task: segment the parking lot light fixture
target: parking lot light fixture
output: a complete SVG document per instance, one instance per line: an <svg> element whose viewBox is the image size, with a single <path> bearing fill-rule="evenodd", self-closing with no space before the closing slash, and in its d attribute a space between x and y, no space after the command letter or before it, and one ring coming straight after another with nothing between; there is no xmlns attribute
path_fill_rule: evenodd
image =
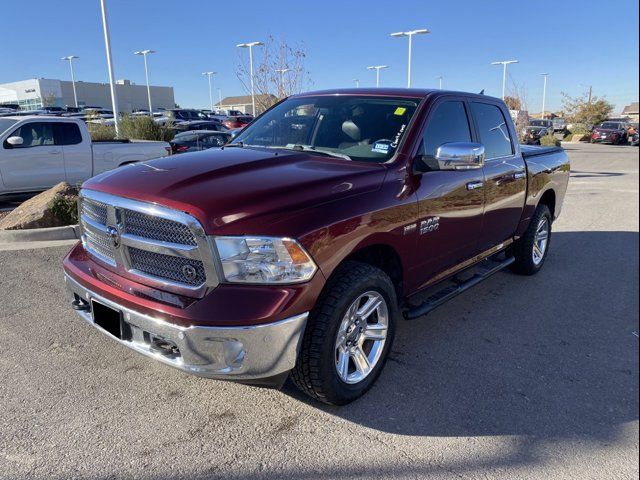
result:
<svg viewBox="0 0 640 480"><path fill-rule="evenodd" d="M157 53L153 50L143 50L134 52L135 55L139 55L143 56L144 60L145 74L147 88L148 100L149 109L150 115L152 112L152 104L151 99L149 79L147 61L147 55Z"/></svg>
<svg viewBox="0 0 640 480"><path fill-rule="evenodd" d="M376 87L380 87L380 70L388 68L390 68L386 65L380 65L376 66L368 66L367 69L370 70L375 70L376 72Z"/></svg>
<svg viewBox="0 0 640 480"><path fill-rule="evenodd" d="M71 74L72 88L74 96L74 101L76 109L78 107L78 103L76 90L74 74L73 65L73 60L75 59L79 59L79 57L74 55L69 55L71 56L62 57L61 60L69 61L70 71Z"/></svg>
<svg viewBox="0 0 640 480"><path fill-rule="evenodd" d="M256 41L254 42L242 43L235 45L239 48L249 48L250 72L251 98L252 98L252 115L256 116L255 99L254 74L253 71L253 47L265 45L263 42Z"/></svg>
<svg viewBox="0 0 640 480"><path fill-rule="evenodd" d="M212 113L214 109L212 93L212 84L211 77L216 74L217 74L217 72L209 71L208 72L204 72L201 74L207 76L208 80L209 95L211 112L212 110Z"/></svg>
<svg viewBox="0 0 640 480"><path fill-rule="evenodd" d="M516 63L520 63L519 62L518 60L510 60L506 61L499 61L493 62L490 64L495 65L502 65L503 67L503 72L502 93L502 100L504 100L506 95L506 79L507 65Z"/></svg>
<svg viewBox="0 0 640 480"><path fill-rule="evenodd" d="M284 79L284 74L290 70L289 68L284 68L280 69L277 69L274 71L280 75L280 82L279 86L280 92L280 98L282 98L285 96Z"/></svg>
<svg viewBox="0 0 640 480"><path fill-rule="evenodd" d="M411 75L412 55L412 39L414 35L425 34L432 33L427 29L418 29L410 31L391 33L390 36L395 37L408 37L408 54L407 87L411 89L412 83Z"/></svg>
<svg viewBox="0 0 640 480"><path fill-rule="evenodd" d="M547 82L549 74L547 73L541 73L541 77L542 75L544 79L543 89L542 106L541 120L545 118L546 100Z"/></svg>
<svg viewBox="0 0 640 480"><path fill-rule="evenodd" d="M111 54L110 35L108 24L108 20L105 0L101 0L101 9L103 28L107 61L110 86L110 90L112 102L112 108L114 116L114 125L116 136L117 138L119 135L119 108L117 98L117 94L115 86L115 78Z"/></svg>

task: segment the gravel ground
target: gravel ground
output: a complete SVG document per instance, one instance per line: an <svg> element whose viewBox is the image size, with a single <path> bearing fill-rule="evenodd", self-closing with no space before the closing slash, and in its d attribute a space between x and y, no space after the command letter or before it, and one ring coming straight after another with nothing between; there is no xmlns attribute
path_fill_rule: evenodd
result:
<svg viewBox="0 0 640 480"><path fill-rule="evenodd" d="M344 408L325 407L303 397L290 385L279 391L195 378L146 359L109 340L71 314L64 292L60 262L68 247L0 252L0 337L4 349L0 358L0 477L5 479L132 478L156 479L327 478L368 479L375 478L626 479L638 477L638 148L595 145L569 145L573 174L563 213L556 225L549 259L540 275L526 278L502 272L417 322L401 322L391 358L375 387L362 399Z"/></svg>

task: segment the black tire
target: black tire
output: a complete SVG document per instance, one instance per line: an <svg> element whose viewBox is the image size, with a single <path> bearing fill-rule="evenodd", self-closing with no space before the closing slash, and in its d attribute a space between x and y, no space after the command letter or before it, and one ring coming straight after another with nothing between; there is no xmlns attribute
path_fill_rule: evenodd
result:
<svg viewBox="0 0 640 480"><path fill-rule="evenodd" d="M368 264L348 260L342 264L330 278L309 318L295 368L291 371L291 377L295 385L303 392L317 400L331 405L343 405L351 402L365 394L374 383L382 370L393 342L398 314L398 302L393 284L388 276L381 270ZM356 384L349 384L343 381L338 374L336 366L336 340L341 322L348 309L359 296L370 291L374 291L382 295L387 304L388 312L388 321L387 334L380 358L367 376Z"/></svg>
<svg viewBox="0 0 640 480"><path fill-rule="evenodd" d="M516 261L510 266L514 272L525 275L532 275L537 273L543 266L548 254L552 236L552 216L549 209L546 205L539 205L534 213L527 230L523 236L516 241L512 250ZM536 262L534 258L534 245L539 225L543 219L546 219L548 227L548 236L546 246L541 261Z"/></svg>

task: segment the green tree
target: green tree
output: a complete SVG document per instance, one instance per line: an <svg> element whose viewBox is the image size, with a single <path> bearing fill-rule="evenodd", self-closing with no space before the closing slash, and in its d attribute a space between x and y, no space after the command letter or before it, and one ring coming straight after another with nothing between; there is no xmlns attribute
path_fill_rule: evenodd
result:
<svg viewBox="0 0 640 480"><path fill-rule="evenodd" d="M589 97L589 93L576 97L572 97L563 92L563 108L569 122L587 125L596 125L608 118L614 109L614 105L605 99L597 97Z"/></svg>

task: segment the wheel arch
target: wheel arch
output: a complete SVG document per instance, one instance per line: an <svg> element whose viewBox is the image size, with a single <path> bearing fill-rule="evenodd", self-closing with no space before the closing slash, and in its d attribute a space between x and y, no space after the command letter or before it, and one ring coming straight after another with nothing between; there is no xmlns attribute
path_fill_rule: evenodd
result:
<svg viewBox="0 0 640 480"><path fill-rule="evenodd" d="M340 261L339 265L347 261L356 261L368 264L382 270L391 280L396 290L396 294L398 298L402 298L404 287L404 279L405 277L402 259L396 248L387 243L370 243L372 244L361 245Z"/></svg>

